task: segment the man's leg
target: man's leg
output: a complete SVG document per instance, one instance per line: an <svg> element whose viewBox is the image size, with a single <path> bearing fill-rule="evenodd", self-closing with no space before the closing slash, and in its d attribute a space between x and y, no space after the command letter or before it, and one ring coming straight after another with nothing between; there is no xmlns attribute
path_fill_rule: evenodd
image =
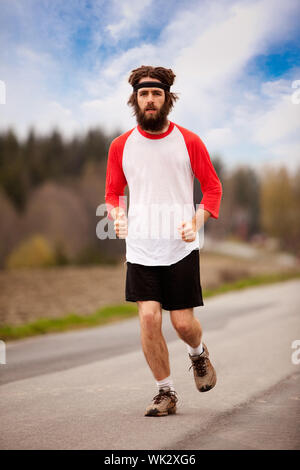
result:
<svg viewBox="0 0 300 470"><path fill-rule="evenodd" d="M209 353L205 344L201 342L202 336L202 329L199 320L194 317L193 307L188 309L176 310L170 310L171 321L179 336L188 345L189 355L194 371L194 378L197 389L201 392L205 392L210 390L215 386L217 379L215 370L209 359Z"/></svg>
<svg viewBox="0 0 300 470"><path fill-rule="evenodd" d="M200 323L198 319L194 317L194 308L187 308L189 309L175 310L171 310L170 313L171 321L179 337L186 343L193 348L196 348L200 345L202 337L202 328Z"/></svg>
<svg viewBox="0 0 300 470"><path fill-rule="evenodd" d="M169 355L166 343L162 333L162 311L161 304L156 301L137 301L138 306L141 330L141 341L144 354L148 364L157 382L160 381L171 375L170 374Z"/></svg>
<svg viewBox="0 0 300 470"><path fill-rule="evenodd" d="M156 380L159 392L153 399L151 403L146 409L145 416L165 416L176 413L176 409L177 397L170 374L169 355L167 346L164 338L162 334L162 311L161 304L156 301L137 301L138 305L141 329L141 341L144 354L150 368Z"/></svg>

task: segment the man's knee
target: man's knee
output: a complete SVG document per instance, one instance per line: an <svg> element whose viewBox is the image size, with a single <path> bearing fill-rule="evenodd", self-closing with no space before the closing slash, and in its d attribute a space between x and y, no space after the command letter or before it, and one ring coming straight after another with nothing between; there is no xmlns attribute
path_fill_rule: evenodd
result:
<svg viewBox="0 0 300 470"><path fill-rule="evenodd" d="M192 329L191 325L189 321L180 321L174 325L177 332L179 336L184 338L190 335Z"/></svg>
<svg viewBox="0 0 300 470"><path fill-rule="evenodd" d="M161 307L159 303L155 302L151 302L151 305L146 302L138 302L139 309L139 313L141 326L143 330L149 333L155 333L161 329L162 320L162 316Z"/></svg>
<svg viewBox="0 0 300 470"><path fill-rule="evenodd" d="M193 316L192 316L188 313L176 311L176 313L171 312L171 320L174 327L180 337L184 337L189 336L192 330L193 326Z"/></svg>

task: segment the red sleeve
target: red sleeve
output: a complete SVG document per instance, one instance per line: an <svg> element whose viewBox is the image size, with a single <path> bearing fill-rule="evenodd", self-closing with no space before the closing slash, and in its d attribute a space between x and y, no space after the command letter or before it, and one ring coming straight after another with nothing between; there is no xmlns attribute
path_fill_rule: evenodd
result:
<svg viewBox="0 0 300 470"><path fill-rule="evenodd" d="M126 205L124 199L124 193L127 182L126 178L124 174L122 164L123 152L126 141L133 129L125 133L113 140L110 146L108 155L106 177L105 196L105 200L107 208L107 215L108 219L112 220L111 212L113 208L119 206L125 209Z"/></svg>
<svg viewBox="0 0 300 470"><path fill-rule="evenodd" d="M219 215L219 210L222 194L222 185L211 162L209 154L204 144L198 135L182 127L178 126L185 140L190 159L192 171L200 183L203 196L201 203L204 207L210 213L212 217L217 219Z"/></svg>

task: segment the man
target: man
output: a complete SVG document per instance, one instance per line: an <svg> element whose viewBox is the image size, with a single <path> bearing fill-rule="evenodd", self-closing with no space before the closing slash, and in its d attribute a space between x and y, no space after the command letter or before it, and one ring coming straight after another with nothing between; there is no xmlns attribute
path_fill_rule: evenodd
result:
<svg viewBox="0 0 300 470"><path fill-rule="evenodd" d="M137 302L141 329L141 341L144 355L156 381L158 393L146 409L145 416L165 416L176 412L177 397L170 371L168 349L162 333L162 309L169 310L172 323L180 338L186 343L197 389L201 392L209 391L216 383L216 372L210 361L207 347L202 341L202 329L199 321L194 315L194 307L203 305L199 266L199 230L209 217L218 218L222 188L204 144L196 134L168 120L167 116L178 97L169 90L175 79L174 71L161 67L141 66L130 73L129 82L134 89L127 104L132 105L137 121L136 127L116 138L110 146L107 165L105 197L109 219L114 219L114 227L118 238L126 238L126 300ZM196 212L193 203L193 180L194 176L200 181L203 198ZM127 184L129 188L130 205L127 219L124 201L124 191ZM160 229L163 224L166 229L163 236Z"/></svg>

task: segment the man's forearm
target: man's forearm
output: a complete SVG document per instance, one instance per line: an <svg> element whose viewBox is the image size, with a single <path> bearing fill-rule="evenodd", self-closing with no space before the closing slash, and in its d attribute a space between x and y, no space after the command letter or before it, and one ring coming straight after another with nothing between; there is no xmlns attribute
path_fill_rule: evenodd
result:
<svg viewBox="0 0 300 470"><path fill-rule="evenodd" d="M192 220L193 227L196 232L200 230L201 228L209 218L211 216L210 212L206 210L199 206L195 214L195 215Z"/></svg>

